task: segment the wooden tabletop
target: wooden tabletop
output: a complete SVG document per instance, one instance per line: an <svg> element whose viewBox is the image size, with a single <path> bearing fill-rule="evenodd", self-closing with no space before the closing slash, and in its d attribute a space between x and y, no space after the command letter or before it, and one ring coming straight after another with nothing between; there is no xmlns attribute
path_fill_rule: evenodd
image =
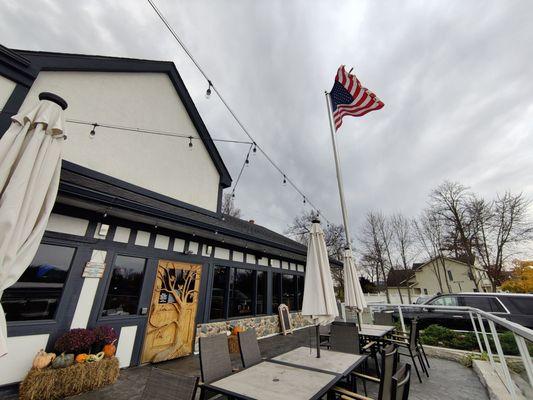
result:
<svg viewBox="0 0 533 400"><path fill-rule="evenodd" d="M305 368L301 368L277 362L265 361L204 386L208 389L232 397L246 400L250 399L267 400L277 399L282 400L313 400L321 398L341 377L341 375L332 373L322 372Z"/></svg>
<svg viewBox="0 0 533 400"><path fill-rule="evenodd" d="M367 355L360 355L345 353L322 349L320 358L316 358L316 348L305 347L300 347L271 359L270 361L281 363L302 368L310 369L322 372L328 372L345 376L357 367L366 359Z"/></svg>

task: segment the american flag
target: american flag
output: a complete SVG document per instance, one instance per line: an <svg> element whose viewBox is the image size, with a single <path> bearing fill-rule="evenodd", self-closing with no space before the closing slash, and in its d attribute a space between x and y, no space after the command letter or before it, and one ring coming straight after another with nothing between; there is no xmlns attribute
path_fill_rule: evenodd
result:
<svg viewBox="0 0 533 400"><path fill-rule="evenodd" d="M345 70L345 66L341 65L337 72L334 85L330 93L333 117L336 131L342 124L342 118L347 115L357 117L367 114L368 112L381 109L385 104L378 99L376 95L369 90L363 87L357 78Z"/></svg>

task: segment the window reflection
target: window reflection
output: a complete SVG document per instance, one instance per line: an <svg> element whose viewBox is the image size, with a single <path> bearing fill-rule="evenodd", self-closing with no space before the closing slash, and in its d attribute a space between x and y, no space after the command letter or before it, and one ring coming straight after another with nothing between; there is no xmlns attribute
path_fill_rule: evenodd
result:
<svg viewBox="0 0 533 400"><path fill-rule="evenodd" d="M273 273L273 289L272 308L272 312L275 314L279 313L278 312L278 308L282 301L281 299L282 295L281 290L281 273Z"/></svg>
<svg viewBox="0 0 533 400"><path fill-rule="evenodd" d="M305 277L300 275L296 277L297 279L297 309L299 312L302 308L302 307L304 288Z"/></svg>
<svg viewBox="0 0 533 400"><path fill-rule="evenodd" d="M253 271L245 269L232 269L231 271L229 287L230 288L229 297L229 317L235 317L251 315L253 311L252 303L253 299Z"/></svg>
<svg viewBox="0 0 533 400"><path fill-rule="evenodd" d="M283 274L282 281L282 299L283 303L287 305L290 311L294 311L296 309L295 304L295 296L296 290L295 279L294 275Z"/></svg>
<svg viewBox="0 0 533 400"><path fill-rule="evenodd" d="M113 268L111 279L102 314L103 316L118 315L136 315L143 281L146 260L142 258L123 256L117 256Z"/></svg>
<svg viewBox="0 0 533 400"><path fill-rule="evenodd" d="M75 248L45 244L41 244L32 262L15 284L5 290L1 300L7 321L37 320L54 318L75 252Z"/></svg>
<svg viewBox="0 0 533 400"><path fill-rule="evenodd" d="M225 315L224 309L226 293L227 273L228 269L224 267L215 267L211 300L210 319L223 319Z"/></svg>
<svg viewBox="0 0 533 400"><path fill-rule="evenodd" d="M257 271L257 294L256 299L257 305L256 314L266 314L267 310L266 308L267 288L267 273L263 271Z"/></svg>

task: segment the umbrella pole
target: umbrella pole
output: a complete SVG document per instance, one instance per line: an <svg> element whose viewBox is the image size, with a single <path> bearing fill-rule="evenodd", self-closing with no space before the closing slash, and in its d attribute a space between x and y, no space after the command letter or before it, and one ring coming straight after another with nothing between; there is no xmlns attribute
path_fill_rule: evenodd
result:
<svg viewBox="0 0 533 400"><path fill-rule="evenodd" d="M359 325L359 330L362 330L362 317L360 312L358 310L357 312L357 317Z"/></svg>
<svg viewBox="0 0 533 400"><path fill-rule="evenodd" d="M316 328L316 338L317 354L317 358L320 358L320 327L318 324L314 327Z"/></svg>

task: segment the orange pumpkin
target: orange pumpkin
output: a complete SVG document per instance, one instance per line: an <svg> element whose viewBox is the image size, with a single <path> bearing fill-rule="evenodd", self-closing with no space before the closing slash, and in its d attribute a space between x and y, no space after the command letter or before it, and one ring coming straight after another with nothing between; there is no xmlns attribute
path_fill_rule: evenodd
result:
<svg viewBox="0 0 533 400"><path fill-rule="evenodd" d="M78 363L83 363L87 360L88 356L88 354L82 353L83 354L79 354L75 357L75 361Z"/></svg>
<svg viewBox="0 0 533 400"><path fill-rule="evenodd" d="M241 326L235 326L232 331L233 336L234 335L236 335L240 332L244 332L244 328Z"/></svg>
<svg viewBox="0 0 533 400"><path fill-rule="evenodd" d="M107 344L103 347L103 351L104 353L106 358L110 358L114 356L116 352L116 348L115 344L116 340L115 340L111 343Z"/></svg>

